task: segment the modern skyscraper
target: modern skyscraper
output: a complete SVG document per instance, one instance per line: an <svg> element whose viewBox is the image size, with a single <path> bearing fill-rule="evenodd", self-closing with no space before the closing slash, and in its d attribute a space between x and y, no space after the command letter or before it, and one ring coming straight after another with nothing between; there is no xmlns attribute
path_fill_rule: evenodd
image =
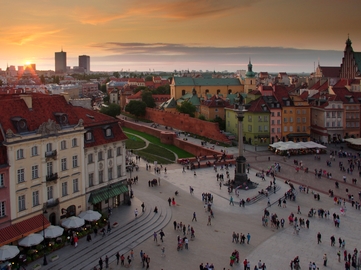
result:
<svg viewBox="0 0 361 270"><path fill-rule="evenodd" d="M60 52L55 52L55 73L65 73L67 69L66 60L66 52L63 52L63 50Z"/></svg>
<svg viewBox="0 0 361 270"><path fill-rule="evenodd" d="M84 69L85 72L89 72L90 70L90 56L85 55L81 55L80 57L79 55L79 67Z"/></svg>

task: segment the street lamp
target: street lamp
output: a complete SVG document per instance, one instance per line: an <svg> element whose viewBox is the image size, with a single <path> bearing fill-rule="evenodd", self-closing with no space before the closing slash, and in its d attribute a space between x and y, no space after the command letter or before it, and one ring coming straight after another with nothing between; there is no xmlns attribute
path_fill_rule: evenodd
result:
<svg viewBox="0 0 361 270"><path fill-rule="evenodd" d="M47 265L48 264L46 256L46 250L45 235L45 218L44 214L45 214L49 213L45 210L47 209L43 209L43 231L44 245L43 243L44 250L43 265Z"/></svg>

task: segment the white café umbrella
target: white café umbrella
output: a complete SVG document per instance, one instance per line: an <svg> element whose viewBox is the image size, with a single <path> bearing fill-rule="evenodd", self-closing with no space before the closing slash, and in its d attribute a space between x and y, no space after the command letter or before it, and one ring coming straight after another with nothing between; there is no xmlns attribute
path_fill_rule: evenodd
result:
<svg viewBox="0 0 361 270"><path fill-rule="evenodd" d="M33 233L21 239L18 243L18 245L26 247L28 247L32 246L37 245L43 241L44 239L42 235L38 234L35 234Z"/></svg>
<svg viewBox="0 0 361 270"><path fill-rule="evenodd" d="M51 225L43 231L40 232L41 236L42 234L43 236L45 231L45 238L55 238L61 236L63 233L64 229L58 226Z"/></svg>
<svg viewBox="0 0 361 270"><path fill-rule="evenodd" d="M9 245L5 245L0 247L0 261L5 261L9 259L11 259L15 257L19 254L20 251L17 246Z"/></svg>
<svg viewBox="0 0 361 270"><path fill-rule="evenodd" d="M85 221L84 219L74 216L72 216L63 221L61 225L66 228L68 229L71 228L78 228L84 225Z"/></svg>
<svg viewBox="0 0 361 270"><path fill-rule="evenodd" d="M87 221L96 221L100 219L101 218L101 214L99 212L91 210L86 210L88 211L81 212L79 215L79 217Z"/></svg>

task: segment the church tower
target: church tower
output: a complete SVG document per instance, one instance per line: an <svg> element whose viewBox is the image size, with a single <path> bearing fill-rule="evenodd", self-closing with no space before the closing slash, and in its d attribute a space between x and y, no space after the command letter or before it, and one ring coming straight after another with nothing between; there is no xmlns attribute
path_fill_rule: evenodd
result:
<svg viewBox="0 0 361 270"><path fill-rule="evenodd" d="M342 60L340 78L345 79L354 79L355 77L359 77L361 74L361 53L359 52L354 52L352 47L352 43L349 37L346 41L346 46L344 52L344 56Z"/></svg>
<svg viewBox="0 0 361 270"><path fill-rule="evenodd" d="M248 70L245 75L244 84L244 92L247 93L251 92L252 90L256 90L257 86L257 84L256 73L252 71L253 66L251 62L251 59L249 59Z"/></svg>

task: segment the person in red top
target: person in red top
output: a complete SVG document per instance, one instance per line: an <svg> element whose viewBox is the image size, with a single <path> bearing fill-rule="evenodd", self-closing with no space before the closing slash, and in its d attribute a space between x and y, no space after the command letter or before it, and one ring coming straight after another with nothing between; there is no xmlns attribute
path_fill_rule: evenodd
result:
<svg viewBox="0 0 361 270"><path fill-rule="evenodd" d="M248 262L246 258L243 262L244 268L244 270L247 270L247 264Z"/></svg>

